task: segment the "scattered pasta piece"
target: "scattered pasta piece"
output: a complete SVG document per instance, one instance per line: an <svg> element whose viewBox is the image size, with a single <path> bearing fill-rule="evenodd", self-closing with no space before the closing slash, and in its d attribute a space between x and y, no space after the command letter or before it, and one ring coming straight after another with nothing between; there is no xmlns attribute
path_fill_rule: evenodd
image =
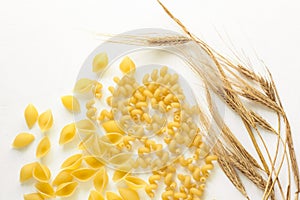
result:
<svg viewBox="0 0 300 200"><path fill-rule="evenodd" d="M73 170L79 168L82 162L82 154L77 154L73 155L66 159L61 166L62 169L68 169Z"/></svg>
<svg viewBox="0 0 300 200"><path fill-rule="evenodd" d="M58 186L64 183L73 181L73 177L68 170L64 170L60 172L59 173L55 178L52 183L53 186Z"/></svg>
<svg viewBox="0 0 300 200"><path fill-rule="evenodd" d="M90 167L95 168L99 168L104 166L104 163L99 160L101 159L94 156L90 155L92 156L85 156L84 159L85 161Z"/></svg>
<svg viewBox="0 0 300 200"><path fill-rule="evenodd" d="M62 130L60 134L59 144L62 145L67 143L73 140L75 136L76 132L76 127L74 123L73 123L66 125Z"/></svg>
<svg viewBox="0 0 300 200"><path fill-rule="evenodd" d="M148 184L145 181L140 178L133 176L127 176L125 179L125 181L129 188L133 189L134 190L143 188Z"/></svg>
<svg viewBox="0 0 300 200"><path fill-rule="evenodd" d="M102 127L104 128L107 133L113 133L111 132L117 133L124 134L124 132L119 126L116 121L112 120L108 121L107 121L103 123L102 122Z"/></svg>
<svg viewBox="0 0 300 200"><path fill-rule="evenodd" d="M124 200L140 200L140 198L138 194L135 190L128 188L119 188L119 192L121 196Z"/></svg>
<svg viewBox="0 0 300 200"><path fill-rule="evenodd" d="M90 194L88 200L104 200L104 198L101 193L98 192L94 190L93 190L89 192L91 193Z"/></svg>
<svg viewBox="0 0 300 200"><path fill-rule="evenodd" d="M96 172L96 170L95 169L85 168L82 168L78 169L72 172L71 175L75 177L77 179L81 181L88 181Z"/></svg>
<svg viewBox="0 0 300 200"><path fill-rule="evenodd" d="M38 112L34 105L33 104L29 104L26 108L24 112L24 116L28 127L30 130L36 122L38 118Z"/></svg>
<svg viewBox="0 0 300 200"><path fill-rule="evenodd" d="M115 182L117 182L123 180L125 177L126 179L126 177L129 173L129 171L126 171L116 170L114 173L112 180Z"/></svg>
<svg viewBox="0 0 300 200"><path fill-rule="evenodd" d="M103 191L106 187L108 183L108 175L106 171L105 167L102 167L97 173L95 177L93 183L94 181L94 186L98 192L103 192Z"/></svg>
<svg viewBox="0 0 300 200"><path fill-rule="evenodd" d="M71 95L69 95L61 97L61 100L63 104L66 109L72 112L80 112L80 106L79 102L76 97L75 97Z"/></svg>
<svg viewBox="0 0 300 200"><path fill-rule="evenodd" d="M130 71L134 71L135 69L135 63L127 56L125 57L124 57L120 64L120 66L119 66L121 71L124 73L129 73Z"/></svg>
<svg viewBox="0 0 300 200"><path fill-rule="evenodd" d="M76 128L77 128L79 133L90 134L95 132L96 128L94 124L91 120L87 119L83 119L85 120L81 120L77 122L76 123Z"/></svg>
<svg viewBox="0 0 300 200"><path fill-rule="evenodd" d="M114 156L110 159L109 158L109 163L114 165L119 166L129 162L131 159L133 155L131 154L133 153L120 153Z"/></svg>
<svg viewBox="0 0 300 200"><path fill-rule="evenodd" d="M44 200L44 197L38 193L32 193L28 194L24 194L24 200Z"/></svg>
<svg viewBox="0 0 300 200"><path fill-rule="evenodd" d="M67 182L65 183L64 183L58 186L56 192L55 191L56 196L64 197L68 197L72 195L75 191L78 185L78 183L76 182Z"/></svg>
<svg viewBox="0 0 300 200"><path fill-rule="evenodd" d="M104 69L108 64L108 57L106 53L104 52L98 54L94 57L93 61L92 66L93 64L93 72L98 72Z"/></svg>
<svg viewBox="0 0 300 200"><path fill-rule="evenodd" d="M111 144L116 145L120 143L123 139L123 135L119 133L107 133L104 137L108 139Z"/></svg>
<svg viewBox="0 0 300 200"><path fill-rule="evenodd" d="M113 192L108 191L107 193L106 191L106 200L123 200L121 197Z"/></svg>
<svg viewBox="0 0 300 200"><path fill-rule="evenodd" d="M14 140L12 146L15 148L22 148L27 146L34 141L35 137L35 136L29 133L21 133L17 135Z"/></svg>
<svg viewBox="0 0 300 200"><path fill-rule="evenodd" d="M38 123L41 130L43 132L47 131L52 127L53 123L53 116L51 110L47 110L47 111L41 114L38 119Z"/></svg>
<svg viewBox="0 0 300 200"><path fill-rule="evenodd" d="M37 162L34 169L33 168L32 176L37 180L41 182L45 182L49 181L49 180L51 177L51 173L48 167Z"/></svg>
<svg viewBox="0 0 300 200"><path fill-rule="evenodd" d="M55 195L55 193L52 187L49 183L39 182L35 184L36 189L37 189L41 196L43 196L45 198L53 198Z"/></svg>
<svg viewBox="0 0 300 200"><path fill-rule="evenodd" d="M36 150L36 156L37 158L41 158L43 157L50 151L51 145L50 141L48 136L44 136L40 142L39 143Z"/></svg>
<svg viewBox="0 0 300 200"><path fill-rule="evenodd" d="M32 163L25 164L21 169L20 172L20 178L19 178L21 183L22 183L32 178L33 171L36 165L36 162Z"/></svg>
<svg viewBox="0 0 300 200"><path fill-rule="evenodd" d="M92 88L95 81L85 78L81 78L83 79L78 80L75 85L74 90L75 93L83 94L88 92L91 91L91 87Z"/></svg>

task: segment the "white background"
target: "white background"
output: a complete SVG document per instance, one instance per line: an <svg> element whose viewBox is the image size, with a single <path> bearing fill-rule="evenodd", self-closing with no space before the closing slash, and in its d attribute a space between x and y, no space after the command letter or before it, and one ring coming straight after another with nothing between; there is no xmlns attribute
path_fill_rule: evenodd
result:
<svg viewBox="0 0 300 200"><path fill-rule="evenodd" d="M34 160L34 147L41 136L37 128L32 131L38 136L34 144L24 151L16 151L11 148L11 143L14 137L18 132L27 130L23 117L23 111L27 104L33 102L41 112L49 108L53 109L56 121L50 137L56 139L62 124L68 122L64 119L70 119L70 115L66 114L61 106L59 97L70 92L77 74L84 60L101 42L95 38L94 33L119 33L138 28L164 28L176 31L181 31L166 15L154 0L132 0L120 1L88 0L84 1L70 0L12 0L8 1L0 0L0 130L0 200L9 199L15 200L22 199L22 193L32 191L31 187L19 185L18 174L21 165ZM191 31L210 44L217 46L220 40L217 31L223 36L229 35L234 42L236 47L246 49L255 49L256 53L262 58L272 72L285 108L290 120L294 135L296 152L300 152L300 94L299 90L300 80L299 68L300 64L299 56L300 48L300 11L299 1L295 0L254 0L248 1L232 0L220 1L216 0L204 1L193 0L179 1L164 0L164 2L175 15L182 20ZM210 190L214 194L208 195L208 199L235 199L242 199L241 195L233 187L221 172L217 170L210 184ZM54 144L54 149L48 159L53 159L59 163L64 159L58 156L60 151L68 151ZM247 45L234 38L241 38L247 41Z"/></svg>

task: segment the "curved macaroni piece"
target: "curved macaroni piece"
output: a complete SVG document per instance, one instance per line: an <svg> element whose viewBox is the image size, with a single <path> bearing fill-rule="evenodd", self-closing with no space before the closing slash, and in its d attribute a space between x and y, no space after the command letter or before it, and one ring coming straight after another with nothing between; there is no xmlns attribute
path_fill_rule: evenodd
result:
<svg viewBox="0 0 300 200"><path fill-rule="evenodd" d="M120 194L123 199L124 200L140 200L140 198L138 194L135 190L128 188L119 188L118 190Z"/></svg>
<svg viewBox="0 0 300 200"><path fill-rule="evenodd" d="M146 187L147 183L143 180L140 178L133 176L127 176L125 179L125 181L129 188L134 189L134 190Z"/></svg>
<svg viewBox="0 0 300 200"><path fill-rule="evenodd" d="M45 156L50 150L51 146L50 140L49 140L48 136L44 136L40 142L39 143L36 150L36 156L37 158L41 158Z"/></svg>
<svg viewBox="0 0 300 200"><path fill-rule="evenodd" d="M215 161L219 158L215 155L208 155L205 159L206 164L212 164L212 161Z"/></svg>
<svg viewBox="0 0 300 200"><path fill-rule="evenodd" d="M60 172L59 172L55 178L52 183L53 186L58 186L64 183L71 182L73 181L73 177L68 170L64 170Z"/></svg>
<svg viewBox="0 0 300 200"><path fill-rule="evenodd" d="M42 164L37 162L34 169L33 168L32 176L37 180L41 182L45 182L49 181L51 177L51 173L48 167Z"/></svg>
<svg viewBox="0 0 300 200"><path fill-rule="evenodd" d="M91 167L97 169L104 166L104 164L105 163L101 162L100 158L95 157L97 156L90 155L88 156L86 156L83 158L86 163Z"/></svg>
<svg viewBox="0 0 300 200"><path fill-rule="evenodd" d="M78 183L76 182L68 182L64 183L58 186L55 193L56 196L64 197L68 197L72 195L75 191L78 185Z"/></svg>
<svg viewBox="0 0 300 200"><path fill-rule="evenodd" d="M77 154L73 155L68 158L62 163L61 168L64 169L68 169L72 170L76 169L80 167L82 162L82 154Z"/></svg>
<svg viewBox="0 0 300 200"><path fill-rule="evenodd" d="M86 78L82 78L77 81L73 90L76 93L83 94L89 92L93 86L95 82L96 81L92 80Z"/></svg>
<svg viewBox="0 0 300 200"><path fill-rule="evenodd" d="M202 165L201 170L202 174L204 174L208 173L208 171L213 169L213 165L211 164L207 164L203 166Z"/></svg>
<svg viewBox="0 0 300 200"><path fill-rule="evenodd" d="M120 70L124 73L128 73L132 71L135 71L135 63L127 56L125 56L121 62L119 66Z"/></svg>
<svg viewBox="0 0 300 200"><path fill-rule="evenodd" d="M190 191L190 193L199 197L201 197L203 193L203 191L196 188L191 188Z"/></svg>
<svg viewBox="0 0 300 200"><path fill-rule="evenodd" d="M167 173L166 178L165 176L164 182L167 186L171 186L170 185L173 181L173 173Z"/></svg>
<svg viewBox="0 0 300 200"><path fill-rule="evenodd" d="M103 123L102 122L102 127L104 128L107 133L116 132L122 134L124 134L124 132L118 125L116 121L112 120L108 121L107 121Z"/></svg>
<svg viewBox="0 0 300 200"><path fill-rule="evenodd" d="M72 112L80 112L80 106L79 102L76 97L75 97L71 95L65 95L67 96L62 96L61 99L62 103L66 109Z"/></svg>
<svg viewBox="0 0 300 200"><path fill-rule="evenodd" d="M76 123L76 128L77 128L79 133L90 134L95 132L96 131L96 127L92 121L88 119L84 119L82 120L81 120L77 122Z"/></svg>
<svg viewBox="0 0 300 200"><path fill-rule="evenodd" d="M35 187L42 197L43 196L45 198L53 198L55 195L55 193L52 187L49 183L39 182L35 184Z"/></svg>
<svg viewBox="0 0 300 200"><path fill-rule="evenodd" d="M175 191L170 190L166 190L168 191L163 192L161 196L162 200L169 200L172 196L173 198L174 192Z"/></svg>
<svg viewBox="0 0 300 200"><path fill-rule="evenodd" d="M36 162L32 162L34 163L30 163L26 164L21 168L19 177L20 177L19 179L21 183L22 183L32 178L33 171L36 165Z"/></svg>
<svg viewBox="0 0 300 200"><path fill-rule="evenodd" d="M107 192L106 193L106 200L123 200L120 196L114 193L114 192L109 191Z"/></svg>
<svg viewBox="0 0 300 200"><path fill-rule="evenodd" d="M108 57L106 52L103 52L99 53L95 56L93 60L92 65L93 66L92 71L96 73L104 69L108 64Z"/></svg>
<svg viewBox="0 0 300 200"><path fill-rule="evenodd" d="M118 182L122 180L127 176L129 175L129 171L116 170L113 175L112 181L113 180L114 182Z"/></svg>
<svg viewBox="0 0 300 200"><path fill-rule="evenodd" d="M36 122L38 118L38 112L34 105L33 104L29 104L25 109L24 114L25 120L29 129L31 129Z"/></svg>
<svg viewBox="0 0 300 200"><path fill-rule="evenodd" d="M76 132L76 127L74 123L72 123L67 125L62 129L62 130L60 134L59 144L62 145L70 142L75 138Z"/></svg>
<svg viewBox="0 0 300 200"><path fill-rule="evenodd" d="M147 195L151 198L154 198L155 195L153 191L157 189L158 187L158 185L156 184L149 184L151 185L146 185L145 187L145 191Z"/></svg>
<svg viewBox="0 0 300 200"><path fill-rule="evenodd" d="M14 140L12 146L15 148L22 148L27 146L33 142L35 138L36 137L32 134L28 133L21 133L17 135Z"/></svg>
<svg viewBox="0 0 300 200"><path fill-rule="evenodd" d="M95 174L97 170L88 168L80 168L76 170L71 173L72 177L73 176L80 181L86 182L87 181Z"/></svg>
<svg viewBox="0 0 300 200"><path fill-rule="evenodd" d="M28 194L24 194L24 200L44 200L44 197L38 193L32 193Z"/></svg>
<svg viewBox="0 0 300 200"><path fill-rule="evenodd" d="M183 199L187 198L187 194L182 192L175 192L174 194L174 198L178 198L178 199L182 198Z"/></svg>
<svg viewBox="0 0 300 200"><path fill-rule="evenodd" d="M104 200L104 198L101 193L98 192L94 190L91 190L90 193L88 200Z"/></svg>
<svg viewBox="0 0 300 200"><path fill-rule="evenodd" d="M39 116L38 121L39 126L42 132L48 131L52 126L53 124L53 116L51 110L48 110L46 111Z"/></svg>
<svg viewBox="0 0 300 200"><path fill-rule="evenodd" d="M97 173L94 179L93 184L94 182L94 187L95 187L97 191L101 193L106 187L109 181L107 172L106 171L105 167L102 167Z"/></svg>

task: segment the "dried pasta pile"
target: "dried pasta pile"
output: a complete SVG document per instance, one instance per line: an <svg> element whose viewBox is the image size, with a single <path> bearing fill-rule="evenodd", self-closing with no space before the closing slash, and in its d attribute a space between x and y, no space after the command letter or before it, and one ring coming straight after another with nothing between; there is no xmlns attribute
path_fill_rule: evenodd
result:
<svg viewBox="0 0 300 200"><path fill-rule="evenodd" d="M217 156L210 153L210 148L203 140L202 127L199 123L199 106L189 104L180 83L180 78L178 74L169 72L167 67L156 68L150 73L146 73L140 83L136 80L135 73L137 69L134 62L128 57L124 57L118 66L123 73L123 77L112 77L116 85L107 87L110 94L105 100L108 107L105 109L97 105L104 97L105 92L103 84L96 80L82 78L77 81L74 88L75 95L66 95L61 98L63 106L70 112L74 113L76 121L63 127L60 134L59 144L64 145L74 140L77 133L81 139L78 148L82 151L69 157L61 164L60 172L52 179L51 171L40 158L46 157L51 147L51 142L47 136L43 136L36 149L36 157L38 161L26 164L20 169L20 179L22 183L34 178L36 192L24 195L24 200L36 200L60 197L70 197L76 190L80 190L81 182L93 181L93 186L87 199L92 200L106 199L111 200L132 200L145 199L146 194L149 198L162 199L200 199L204 192L207 179L214 167L213 161L217 160ZM34 105L29 104L25 110L25 119L30 130L37 122L42 133L50 130L53 124L53 113L49 110L39 115ZM109 56L104 52L100 52L94 57L92 71L98 74L108 66ZM36 137L30 133L19 133L13 143L13 148L26 148ZM110 190L109 184L117 185L118 191Z"/></svg>

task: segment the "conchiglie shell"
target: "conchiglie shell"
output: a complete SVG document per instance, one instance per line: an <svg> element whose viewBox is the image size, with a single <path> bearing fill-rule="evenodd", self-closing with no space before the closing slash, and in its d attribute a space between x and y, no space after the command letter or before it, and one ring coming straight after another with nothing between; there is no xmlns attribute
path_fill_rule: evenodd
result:
<svg viewBox="0 0 300 200"><path fill-rule="evenodd" d="M52 126L53 124L53 116L51 110L48 110L46 111L39 116L38 121L39 126L42 132L48 131Z"/></svg>
<svg viewBox="0 0 300 200"><path fill-rule="evenodd" d="M55 178L52 183L53 186L57 186L67 182L69 182L73 181L73 177L68 170L64 170L60 172L59 173Z"/></svg>
<svg viewBox="0 0 300 200"><path fill-rule="evenodd" d="M95 169L85 168L80 168L82 169L78 169L74 171L73 171L71 175L75 177L77 179L81 181L88 181L96 172L96 170Z"/></svg>
<svg viewBox="0 0 300 200"><path fill-rule="evenodd" d="M106 187L108 183L108 175L105 168L106 167L102 167L98 172L95 177L93 183L94 183L94 187L95 187L97 191L102 192Z"/></svg>
<svg viewBox="0 0 300 200"><path fill-rule="evenodd" d="M34 169L33 168L33 173L32 173L34 178L39 181L41 182L45 182L49 181L49 180L51 177L51 173L48 167L37 162Z"/></svg>
<svg viewBox="0 0 300 200"><path fill-rule="evenodd" d="M123 200L120 196L112 192L108 192L110 191L106 192L106 200Z"/></svg>
<svg viewBox="0 0 300 200"><path fill-rule="evenodd" d="M132 176L127 176L125 179L125 181L129 188L130 188L134 190L142 188L143 188L148 184L145 181L140 178Z"/></svg>
<svg viewBox="0 0 300 200"><path fill-rule="evenodd" d="M29 133L21 133L17 135L14 140L12 145L13 145L14 148L22 148L27 146L34 141L35 137L35 136Z"/></svg>
<svg viewBox="0 0 300 200"><path fill-rule="evenodd" d="M109 161L110 164L116 165L119 166L117 165L122 165L130 161L131 161L132 155L132 153L121 153L119 154L118 154L112 157Z"/></svg>
<svg viewBox="0 0 300 200"><path fill-rule="evenodd" d="M41 196L43 196L45 198L53 198L55 195L55 193L52 187L49 183L39 182L35 184L36 189L37 189Z"/></svg>
<svg viewBox="0 0 300 200"><path fill-rule="evenodd" d="M36 157L39 158L43 157L50 151L51 145L50 141L48 137L49 136L45 136L39 143L36 150Z"/></svg>
<svg viewBox="0 0 300 200"><path fill-rule="evenodd" d="M121 71L124 73L128 73L128 72L136 70L135 69L135 63L127 56L125 57L124 57L119 66Z"/></svg>
<svg viewBox="0 0 300 200"><path fill-rule="evenodd" d="M85 161L90 167L95 168L99 168L104 166L104 164L105 163L101 162L100 158L95 157L97 156L92 156L92 155L90 156L85 156L84 159Z"/></svg>
<svg viewBox="0 0 300 200"><path fill-rule="evenodd" d="M83 94L89 92L91 89L95 81L85 78L81 78L83 79L78 80L75 85L74 90L75 93Z"/></svg>
<svg viewBox="0 0 300 200"><path fill-rule="evenodd" d="M108 57L106 53L104 52L102 52L98 54L94 57L92 65L93 67L93 72L98 72L104 69L108 64Z"/></svg>
<svg viewBox="0 0 300 200"><path fill-rule="evenodd" d="M124 134L124 132L118 125L116 121L112 120L108 121L107 121L103 123L102 122L102 127L104 128L107 133L113 133L111 132L117 133Z"/></svg>
<svg viewBox="0 0 300 200"><path fill-rule="evenodd" d="M21 168L20 173L20 182L24 182L32 178L34 176L32 176L34 168L35 168L37 163L35 161L34 163L30 163L26 164Z"/></svg>
<svg viewBox="0 0 300 200"><path fill-rule="evenodd" d="M62 95L61 100L63 104L66 109L72 112L80 112L80 106L79 102L76 97L75 97L71 95L65 95L67 96L63 96Z"/></svg>
<svg viewBox="0 0 300 200"><path fill-rule="evenodd" d="M68 197L72 195L75 191L78 185L78 183L76 182L66 182L68 183L64 183L58 186L58 187L55 194L56 194L56 196L64 197Z"/></svg>
<svg viewBox="0 0 300 200"><path fill-rule="evenodd" d="M104 136L102 137L106 137L109 141L110 142L114 145L116 145L120 143L123 139L123 135L119 133L108 133Z"/></svg>
<svg viewBox="0 0 300 200"><path fill-rule="evenodd" d="M82 154L76 154L74 155L73 155L66 159L61 166L62 169L68 169L72 170L76 169L80 167L82 162Z"/></svg>
<svg viewBox="0 0 300 200"><path fill-rule="evenodd" d="M76 127L74 123L73 123L66 125L62 130L60 134L59 144L62 145L67 143L73 140L75 136L76 132Z"/></svg>
<svg viewBox="0 0 300 200"><path fill-rule="evenodd" d="M138 194L135 190L128 188L119 188L119 192L121 196L124 200L140 200L140 198Z"/></svg>
<svg viewBox="0 0 300 200"><path fill-rule="evenodd" d="M101 193L98 192L94 190L93 190L89 192L91 193L90 194L88 200L104 200L104 198Z"/></svg>
<svg viewBox="0 0 300 200"><path fill-rule="evenodd" d="M94 124L91 120L87 119L83 119L85 120L81 120L77 122L76 123L76 127L78 130L78 132L86 134L94 133L96 130L96 128Z"/></svg>
<svg viewBox="0 0 300 200"><path fill-rule="evenodd" d="M103 143L99 144L99 139L97 135L95 134L89 134L91 135L87 135L87 136L79 145L79 149L87 151L91 154L96 155L99 157L104 154L107 150L107 146L103 145Z"/></svg>
<svg viewBox="0 0 300 200"><path fill-rule="evenodd" d="M117 182L122 180L127 176L129 175L129 171L116 170L114 173L112 180L115 182Z"/></svg>
<svg viewBox="0 0 300 200"><path fill-rule="evenodd" d="M24 200L44 200L44 197L38 193L32 193L28 194L24 194Z"/></svg>
<svg viewBox="0 0 300 200"><path fill-rule="evenodd" d="M36 122L38 118L38 112L36 108L35 108L33 104L29 104L26 108L24 112L24 114L25 120L29 129L31 129Z"/></svg>

